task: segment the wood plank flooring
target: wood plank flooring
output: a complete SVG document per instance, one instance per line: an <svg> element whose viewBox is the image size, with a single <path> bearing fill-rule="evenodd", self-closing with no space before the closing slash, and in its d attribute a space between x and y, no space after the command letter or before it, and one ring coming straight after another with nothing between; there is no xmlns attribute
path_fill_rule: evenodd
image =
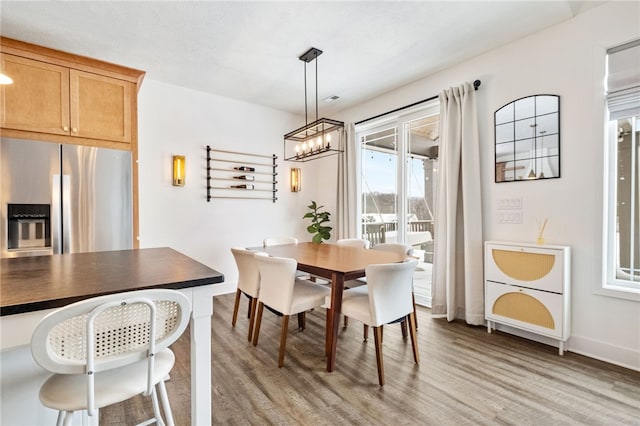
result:
<svg viewBox="0 0 640 426"><path fill-rule="evenodd" d="M246 298L242 302L241 311L236 328L231 328L230 322L233 305L233 294L215 298L212 334L212 424L237 425L579 425L640 425L640 373L571 353L558 357L557 349L499 332L488 334L485 328L431 319L429 309L418 308L418 332L421 364L413 364L410 341L402 339L400 325L385 326L384 338L385 387L378 387L373 336L364 344L362 337L362 325L353 320L339 333L336 368L332 374L325 371L324 340L325 313L320 309L307 314L307 329L301 333L297 329L297 321L291 321L284 368L277 368L280 319L268 311L264 313L259 344L254 348L247 340ZM167 387L177 425L190 425L189 331L172 347L178 358ZM101 425L134 424L150 416L151 402L141 397L101 410Z"/></svg>

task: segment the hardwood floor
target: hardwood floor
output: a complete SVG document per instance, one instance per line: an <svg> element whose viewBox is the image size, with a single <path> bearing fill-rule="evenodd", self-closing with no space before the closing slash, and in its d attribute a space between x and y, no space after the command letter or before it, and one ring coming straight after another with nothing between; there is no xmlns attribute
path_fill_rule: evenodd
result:
<svg viewBox="0 0 640 426"><path fill-rule="evenodd" d="M373 335L366 344L362 338L362 325L352 319L347 329L342 329L338 341L336 369L332 374L325 371L324 340L325 310L316 310L307 315L307 329L300 333L296 322L291 320L284 368L277 368L280 319L265 310L258 346L254 348L247 340L246 298L235 330L230 325L234 295L215 297L212 336L212 424L249 425L504 425L640 425L640 373L571 353L559 357L555 348L499 332L488 335L485 328L431 319L429 309L418 308L418 331L421 365L413 364L410 340L402 340L400 325L386 326L384 334L384 362L386 382L384 387L378 387ZM190 424L189 331L172 347L178 358L167 387L177 426ZM101 410L101 424L134 424L148 417L151 410L150 400L139 398Z"/></svg>

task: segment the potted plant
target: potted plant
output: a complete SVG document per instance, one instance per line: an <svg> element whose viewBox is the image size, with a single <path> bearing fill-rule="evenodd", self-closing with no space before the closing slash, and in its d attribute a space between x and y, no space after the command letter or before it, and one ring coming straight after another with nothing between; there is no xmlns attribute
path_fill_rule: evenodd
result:
<svg viewBox="0 0 640 426"><path fill-rule="evenodd" d="M323 225L330 220L330 212L320 210L325 206L318 206L315 201L311 201L311 204L307 206L310 211L303 216L303 219L310 218L312 223L307 227L307 231L313 235L312 242L317 243L322 243L323 240L327 240L331 238L330 232L333 228Z"/></svg>

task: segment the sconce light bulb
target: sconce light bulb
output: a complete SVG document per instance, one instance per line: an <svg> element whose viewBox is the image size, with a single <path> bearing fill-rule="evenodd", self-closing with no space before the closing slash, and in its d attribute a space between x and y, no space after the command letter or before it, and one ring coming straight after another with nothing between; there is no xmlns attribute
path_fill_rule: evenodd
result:
<svg viewBox="0 0 640 426"><path fill-rule="evenodd" d="M6 85L13 84L13 79L1 72L0 73L0 85Z"/></svg>
<svg viewBox="0 0 640 426"><path fill-rule="evenodd" d="M298 153L299 153L300 149L300 145L298 144L296 144L295 148L295 152Z"/></svg>
<svg viewBox="0 0 640 426"><path fill-rule="evenodd" d="M326 138L326 142L329 143L331 140L331 135L329 134L327 134L325 140Z"/></svg>
<svg viewBox="0 0 640 426"><path fill-rule="evenodd" d="M305 151L307 150L307 144L308 143L304 142L302 144L302 150Z"/></svg>

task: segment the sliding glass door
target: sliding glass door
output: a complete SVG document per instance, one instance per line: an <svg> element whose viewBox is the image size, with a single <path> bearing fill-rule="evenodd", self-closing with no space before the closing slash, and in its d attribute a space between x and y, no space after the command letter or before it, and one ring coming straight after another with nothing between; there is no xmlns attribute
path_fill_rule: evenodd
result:
<svg viewBox="0 0 640 426"><path fill-rule="evenodd" d="M437 101L397 116L379 120L357 128L361 152L361 221L363 238L367 238L372 244L400 242L411 245L420 262L414 276L414 289L417 303L430 306L431 300L431 266L433 259L433 246L434 204L437 181L439 108Z"/></svg>

